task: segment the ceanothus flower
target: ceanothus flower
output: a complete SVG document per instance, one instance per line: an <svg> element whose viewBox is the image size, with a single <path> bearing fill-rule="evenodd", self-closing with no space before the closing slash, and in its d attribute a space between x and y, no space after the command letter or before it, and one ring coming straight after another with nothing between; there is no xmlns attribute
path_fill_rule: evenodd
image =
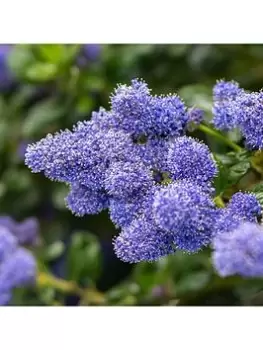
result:
<svg viewBox="0 0 263 350"><path fill-rule="evenodd" d="M114 93L111 97L111 104L115 119L121 129L131 134L138 136L145 133L145 129L143 123L143 119L145 119L149 116L150 112L150 103L152 98L147 84L144 82L137 79L133 79L130 86L125 85L121 84L115 89Z"/></svg>
<svg viewBox="0 0 263 350"><path fill-rule="evenodd" d="M239 110L238 117L240 121L239 125L241 132L245 139L246 146L250 149L263 149L263 127L262 123L263 111L263 92L258 93L245 93L240 97L238 101L239 105Z"/></svg>
<svg viewBox="0 0 263 350"><path fill-rule="evenodd" d="M0 264L10 255L17 249L18 245L18 244L17 240L7 228L3 226L0 226Z"/></svg>
<svg viewBox="0 0 263 350"><path fill-rule="evenodd" d="M211 185L210 183L217 173L217 168L216 163L208 147L204 144L194 139L189 137L184 136L175 139L170 145L167 162L167 168L173 180L181 180L185 179L196 182L198 185L206 187Z"/></svg>
<svg viewBox="0 0 263 350"><path fill-rule="evenodd" d="M8 304L11 299L12 293L13 288L22 287L33 284L36 278L36 262L34 256L26 249L20 247L17 238L5 227L0 225L0 305L4 305Z"/></svg>
<svg viewBox="0 0 263 350"><path fill-rule="evenodd" d="M212 256L213 264L219 275L223 277L237 274L246 277L263 277L263 227L255 223L247 222L243 222L233 230L221 232L220 234L217 234L213 240L213 246L214 250Z"/></svg>
<svg viewBox="0 0 263 350"><path fill-rule="evenodd" d="M212 122L217 129L224 130L231 130L239 125L239 104L237 101L240 96L244 93L244 90L240 88L238 83L233 81L227 82L223 80L219 80L213 89L213 95L214 101L213 110L213 118Z"/></svg>
<svg viewBox="0 0 263 350"><path fill-rule="evenodd" d="M227 209L228 211L231 216L238 216L244 220L248 221L255 222L257 219L261 214L261 206L256 197L253 193L249 193L237 192L231 198L231 199L228 204Z"/></svg>
<svg viewBox="0 0 263 350"><path fill-rule="evenodd" d="M139 192L146 192L154 183L151 170L142 163L132 162L113 162L109 167L106 172L105 179L105 188L108 194L112 196L122 198L126 198L135 194L135 195Z"/></svg>
<svg viewBox="0 0 263 350"><path fill-rule="evenodd" d="M201 187L195 184L185 180L181 180L171 184L157 191L154 197L153 207L153 216L158 227L163 230L170 233L173 237L173 242L178 249L185 250L189 252L194 252L199 250L204 246L208 245L212 240L214 223L217 218L218 213L212 200L207 193L203 192Z"/></svg>
<svg viewBox="0 0 263 350"><path fill-rule="evenodd" d="M16 287L20 286L24 286L32 284L35 282L36 274L36 264L34 256L27 250L20 247L13 254L8 256L0 265L0 285L2 290L4 289L9 290Z"/></svg>
<svg viewBox="0 0 263 350"><path fill-rule="evenodd" d="M215 101L232 100L234 100L239 94L243 92L243 89L241 89L238 83L234 81L226 81L222 79L222 80L217 81L217 82L213 88L213 97Z"/></svg>
<svg viewBox="0 0 263 350"><path fill-rule="evenodd" d="M130 86L124 85L119 85L115 91L111 98L111 103L115 121L118 128L130 133L131 134L136 137L143 135L150 136L158 136L162 137L171 136L178 136L184 134L188 118L186 108L183 102L177 95L159 96L151 96L150 91L146 83L137 79L133 79Z"/></svg>
<svg viewBox="0 0 263 350"><path fill-rule="evenodd" d="M159 138L149 138L146 142L142 144L138 144L137 151L136 149L136 154L139 154L139 156L144 164L150 167L151 169L162 172L166 172L167 170L167 161L168 153L170 142L170 140Z"/></svg>
<svg viewBox="0 0 263 350"><path fill-rule="evenodd" d="M66 199L66 205L74 214L78 216L82 216L90 214L96 214L100 212L108 207L108 201L109 199L107 194L103 191L97 191L90 189L83 185L75 183L70 186L70 191Z"/></svg>
<svg viewBox="0 0 263 350"><path fill-rule="evenodd" d="M137 218L142 217L145 213L149 212L149 207L151 207L152 200L155 190L155 186L152 186L147 193L141 192L136 193L136 195L130 196L127 198L118 198L114 197L110 198L109 203L109 211L110 217L113 223L118 227L124 228L124 227L128 226L131 222Z"/></svg>
<svg viewBox="0 0 263 350"><path fill-rule="evenodd" d="M114 239L114 249L117 256L123 261L133 263L144 261L154 261L159 259L162 257L175 252L175 248L173 244L173 237L168 233L158 228L151 219L142 216L142 217L133 221L130 225L125 227L121 232L119 236Z"/></svg>
<svg viewBox="0 0 263 350"><path fill-rule="evenodd" d="M186 126L189 119L185 105L181 99L176 95L169 95L167 96L156 96L152 97L149 109L149 112L142 115L142 120L144 127L144 133L149 136L167 137L176 136L182 136L185 132Z"/></svg>
<svg viewBox="0 0 263 350"><path fill-rule="evenodd" d="M38 244L40 240L39 231L39 223L37 219L38 218L32 217L26 218L26 219L20 222L16 222L14 219L9 216L0 216L0 227L4 227L10 231L15 236L18 241L19 245L31 245L33 246Z"/></svg>

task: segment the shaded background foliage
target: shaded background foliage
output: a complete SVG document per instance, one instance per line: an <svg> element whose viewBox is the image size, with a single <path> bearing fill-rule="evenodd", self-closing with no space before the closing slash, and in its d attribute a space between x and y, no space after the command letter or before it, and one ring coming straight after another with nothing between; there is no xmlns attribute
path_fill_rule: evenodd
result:
<svg viewBox="0 0 263 350"><path fill-rule="evenodd" d="M117 233L106 212L95 216L76 218L66 209L64 200L67 190L64 184L54 183L39 174L32 174L24 164L24 154L27 144L38 140L48 133L71 127L76 121L89 119L91 112L101 106L107 108L110 94L117 83L128 83L133 77L140 77L147 81L154 93L179 93L187 103L205 109L207 119L211 118L212 87L217 79L235 79L243 88L258 90L263 86L263 46L259 45L94 45L0 45L0 151L1 155L0 172L0 213L20 221L30 217L36 217L40 225L40 240L34 250L41 268L63 279L73 281L79 285L91 290L95 288L104 294L93 293L84 302L71 292L66 296L53 286L16 290L12 303L16 305L75 305L79 304L136 305L259 305L263 303L262 284L261 280L247 280L236 277L221 279L214 272L211 265L209 249L193 255L178 253L154 263L127 264L118 260L113 253L111 239ZM206 142L219 156L228 150L216 141L198 131L193 134ZM240 136L233 132L230 137L237 140ZM237 182L236 172L232 179L232 185ZM243 163L239 168L239 173L246 167Z"/></svg>

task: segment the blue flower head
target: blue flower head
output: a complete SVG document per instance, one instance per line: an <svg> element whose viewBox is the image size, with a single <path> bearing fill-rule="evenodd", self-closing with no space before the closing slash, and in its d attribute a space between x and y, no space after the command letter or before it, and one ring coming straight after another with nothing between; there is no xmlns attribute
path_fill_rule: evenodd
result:
<svg viewBox="0 0 263 350"><path fill-rule="evenodd" d="M217 129L224 130L231 130L239 125L239 116L238 118L239 110L239 105L236 101L244 92L244 90L240 88L238 83L233 81L227 82L223 80L219 80L213 89L214 104L213 107L213 118L212 122Z"/></svg>
<svg viewBox="0 0 263 350"><path fill-rule="evenodd" d="M168 233L157 228L153 221L148 218L142 217L142 218L135 220L128 226L124 228L120 234L114 241L114 249L117 256L122 260L126 262L134 263L142 261L154 261L174 252L175 248L173 244L173 237Z"/></svg>
<svg viewBox="0 0 263 350"><path fill-rule="evenodd" d="M176 95L170 95L166 96L156 96L152 97L148 113L143 114L142 117L144 128L144 134L151 136L165 137L176 136L180 136L184 134L189 117L187 113L185 105L181 99Z"/></svg>
<svg viewBox="0 0 263 350"><path fill-rule="evenodd" d="M120 198L123 198L135 195L139 192L145 192L152 187L154 183L151 171L143 163L123 162L115 162L107 169L105 177L105 188L109 195Z"/></svg>
<svg viewBox="0 0 263 350"><path fill-rule="evenodd" d="M234 81L226 81L222 79L222 80L217 81L217 82L213 88L213 96L215 101L232 100L234 100L243 90L240 88L238 83Z"/></svg>
<svg viewBox="0 0 263 350"><path fill-rule="evenodd" d="M6 227L2 226L0 226L0 264L11 254L17 249L18 245L17 239L16 239Z"/></svg>
<svg viewBox="0 0 263 350"><path fill-rule="evenodd" d="M173 180L181 180L185 179L196 182L198 185L206 187L208 186L217 173L217 168L216 163L208 147L204 144L194 139L189 137L184 136L182 137L176 138L174 142L170 146L168 154L167 168Z"/></svg>
<svg viewBox="0 0 263 350"><path fill-rule="evenodd" d="M145 119L149 116L150 112L150 106L151 96L150 91L146 83L137 79L133 79L130 86L124 85L120 85L116 88L114 93L111 97L111 102L112 110L115 115L115 119L119 122L119 127L125 131L137 136L139 136L145 132L143 123L143 119Z"/></svg>
<svg viewBox="0 0 263 350"><path fill-rule="evenodd" d="M238 117L240 121L239 125L241 132L245 139L246 145L249 149L263 149L263 127L262 123L263 111L263 92L258 93L246 93L241 96L238 101L239 105L239 112Z"/></svg>
<svg viewBox="0 0 263 350"><path fill-rule="evenodd" d="M178 136L184 134L188 118L186 108L183 102L177 95L159 96L152 96L146 83L137 79L131 81L131 86L121 85L117 88L111 98L112 110L114 114L114 118L119 128L137 137L142 135L151 136L167 137L168 136Z"/></svg>
<svg viewBox="0 0 263 350"><path fill-rule="evenodd" d="M261 226L255 223L245 222L239 225L238 227L233 230L222 232L216 235L213 241L213 245L214 251L212 257L214 266L220 276L224 277L237 274L246 277L263 277L263 230Z"/></svg>
<svg viewBox="0 0 263 350"><path fill-rule="evenodd" d="M12 289L17 287L21 287L33 284L36 278L36 264L34 256L27 250L18 246L18 241L14 235L4 226L0 226L0 305L4 305L8 304L12 296Z"/></svg>
<svg viewBox="0 0 263 350"><path fill-rule="evenodd" d="M75 215L79 216L83 216L89 214L95 214L100 212L108 207L108 196L105 192L101 191L97 191L87 188L87 187L77 183L73 183L71 187L70 191L66 199L66 205Z"/></svg>
<svg viewBox="0 0 263 350"><path fill-rule="evenodd" d="M39 224L38 220L34 217L30 217L26 219L21 222L17 222L12 218L8 216L0 216L0 227L4 227L10 231L15 236L18 241L19 245L32 245L32 246L36 245L40 242L39 231Z"/></svg>
<svg viewBox="0 0 263 350"><path fill-rule="evenodd" d="M209 196L201 190L202 188L191 182L184 180L166 186L155 193L153 205L153 216L158 227L163 230L170 233L173 237L174 243L178 249L185 250L189 252L193 252L197 251L210 243L214 232L213 227L218 214L213 202Z"/></svg>
<svg viewBox="0 0 263 350"><path fill-rule="evenodd" d="M238 216L244 220L255 222L257 218L261 215L261 206L256 197L253 193L249 193L237 192L232 197L227 207L227 209L230 215Z"/></svg>
<svg viewBox="0 0 263 350"><path fill-rule="evenodd" d="M9 256L1 263L0 268L0 285L1 290L9 290L13 288L29 285L34 283L36 278L36 264L34 256L27 250L23 248L18 248L14 253Z"/></svg>

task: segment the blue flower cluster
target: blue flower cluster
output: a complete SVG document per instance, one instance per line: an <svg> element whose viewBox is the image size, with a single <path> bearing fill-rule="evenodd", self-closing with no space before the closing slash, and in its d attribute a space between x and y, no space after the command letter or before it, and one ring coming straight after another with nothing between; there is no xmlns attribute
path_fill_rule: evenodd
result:
<svg viewBox="0 0 263 350"><path fill-rule="evenodd" d="M111 219L120 230L120 234L114 239L114 248L117 256L125 262L153 261L179 250L194 253L213 242L216 256L223 256L224 249L220 250L219 238L232 231L244 223L255 224L261 209L259 204L253 195L242 193L235 194L226 209L217 208L213 200L213 180L217 173L216 163L208 147L201 142L185 135L189 125L193 123L199 124L204 116L199 109L187 109L184 103L177 95L153 96L145 82L135 79L130 86L119 85L111 96L111 108L108 112L102 108L92 114L91 120L79 123L71 130L66 130L54 135L50 135L36 143L28 146L26 154L26 163L33 172L43 172L45 176L53 180L67 183L70 189L66 202L70 210L78 216L97 213L108 208ZM219 105L239 98L240 90L237 84L220 82L215 88L214 92ZM222 266L215 263L219 271ZM223 119L228 121L228 115Z"/></svg>
<svg viewBox="0 0 263 350"><path fill-rule="evenodd" d="M36 217L29 217L24 220L21 222L16 222L12 217L8 216L0 216L0 224L1 228L2 226L8 229L15 236L18 241L19 244L22 245L33 246L37 246L40 242L39 227L39 223Z"/></svg>
<svg viewBox="0 0 263 350"><path fill-rule="evenodd" d="M263 92L247 92L239 87L238 83L232 82L219 81L214 87L213 93L214 97L213 114L213 123L216 128L220 130L230 130L234 128L239 128L248 148L251 149L263 149L263 126L262 122L263 112Z"/></svg>
<svg viewBox="0 0 263 350"><path fill-rule="evenodd" d="M17 238L5 227L1 225L0 228L0 305L7 305L10 301L12 297L12 290L15 288L33 284L36 278L36 264L35 260L33 256L27 249L20 247Z"/></svg>

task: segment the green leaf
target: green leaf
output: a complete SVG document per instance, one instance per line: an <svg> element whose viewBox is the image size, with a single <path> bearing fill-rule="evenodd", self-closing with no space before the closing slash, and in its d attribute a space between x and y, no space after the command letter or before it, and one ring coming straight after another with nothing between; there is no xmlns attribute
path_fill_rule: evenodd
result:
<svg viewBox="0 0 263 350"><path fill-rule="evenodd" d="M231 185L236 183L247 173L251 166L250 162L248 160L244 160L239 163L236 164L231 167L230 167L228 175L228 184Z"/></svg>
<svg viewBox="0 0 263 350"><path fill-rule="evenodd" d="M65 203L65 199L67 195L69 190L67 185L58 183L52 193L52 200L55 207L56 208L60 210L67 210Z"/></svg>
<svg viewBox="0 0 263 350"><path fill-rule="evenodd" d="M25 73L25 77L29 80L33 82L44 82L48 81L53 80L57 77L58 73L58 66L53 63L43 62L37 62L32 65L26 69Z"/></svg>
<svg viewBox="0 0 263 350"><path fill-rule="evenodd" d="M221 195L227 187L228 183L228 173L227 169L217 155L214 154L214 157L217 163L218 173L214 180L214 183L213 183L216 190L216 195Z"/></svg>
<svg viewBox="0 0 263 350"><path fill-rule="evenodd" d="M197 84L195 85L189 85L185 86L179 90L179 95L181 96L188 106L195 106L202 109L207 112L211 114L212 106L212 95L211 88L203 85Z"/></svg>
<svg viewBox="0 0 263 350"><path fill-rule="evenodd" d="M59 63L63 61L65 57L66 52L65 47L65 45L61 44L40 44L42 45L37 45L37 49L41 57L46 61L52 63Z"/></svg>
<svg viewBox="0 0 263 350"><path fill-rule="evenodd" d="M262 181L251 188L250 191L254 193L257 199L262 206L263 206L263 181Z"/></svg>
<svg viewBox="0 0 263 350"><path fill-rule="evenodd" d="M24 74L27 68L35 62L35 59L33 54L29 46L25 45L16 45L11 51L9 55L8 54L7 62L10 69L13 74L18 77L24 77Z"/></svg>
<svg viewBox="0 0 263 350"><path fill-rule="evenodd" d="M65 244L61 241L57 241L51 244L51 245L47 247L45 254L45 260L48 261L54 260L61 256L65 250Z"/></svg>
<svg viewBox="0 0 263 350"><path fill-rule="evenodd" d="M206 286L209 282L210 278L210 275L208 271L200 271L198 272L192 273L185 276L181 279L180 279L176 285L176 292L179 294L183 294L189 292L198 291L206 287Z"/></svg>
<svg viewBox="0 0 263 350"><path fill-rule="evenodd" d="M68 264L69 278L79 282L82 281L92 281L94 282L99 275L101 268L101 254L100 245L96 236L88 232L78 232L73 235L69 253L68 256Z"/></svg>
<svg viewBox="0 0 263 350"><path fill-rule="evenodd" d="M63 116L65 111L63 106L53 99L43 101L34 106L30 109L22 127L22 133L25 137L29 138L35 134L40 131L43 133L43 129L50 125L51 123L56 121Z"/></svg>

